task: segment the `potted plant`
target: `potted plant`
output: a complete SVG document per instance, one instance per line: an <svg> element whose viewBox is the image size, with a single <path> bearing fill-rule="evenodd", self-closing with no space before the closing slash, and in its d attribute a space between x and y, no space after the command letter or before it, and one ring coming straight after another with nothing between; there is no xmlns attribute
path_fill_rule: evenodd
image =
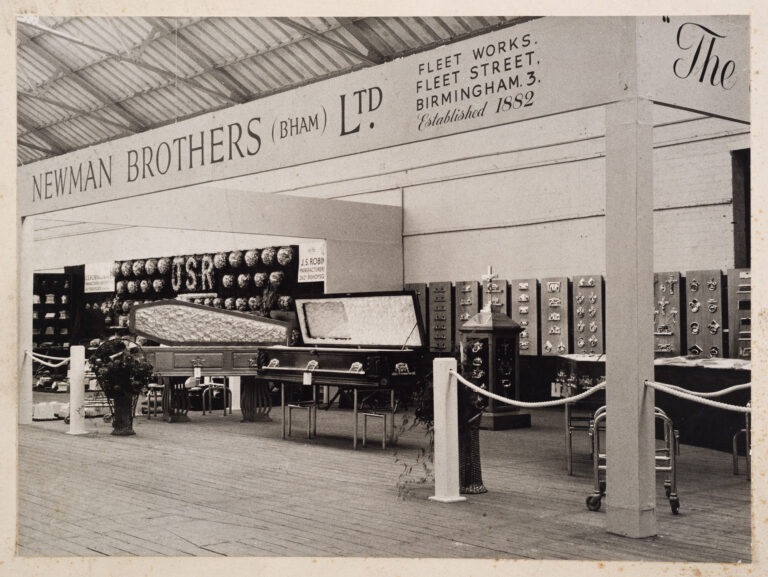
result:
<svg viewBox="0 0 768 577"><path fill-rule="evenodd" d="M103 392L108 399L113 418L112 423L113 428L112 435L126 436L135 434L132 426L134 413L138 396L147 386L153 373L153 366L147 362L142 349L138 344L124 337L119 337L102 342L89 359L90 365Z"/></svg>

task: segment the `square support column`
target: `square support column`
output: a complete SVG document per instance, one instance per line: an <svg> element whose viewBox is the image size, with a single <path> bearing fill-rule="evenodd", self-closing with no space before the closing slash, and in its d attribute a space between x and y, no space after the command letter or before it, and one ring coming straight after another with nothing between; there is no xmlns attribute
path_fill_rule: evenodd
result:
<svg viewBox="0 0 768 577"><path fill-rule="evenodd" d="M630 98L607 106L606 114L606 247L607 441L607 531L637 538L656 535L655 498L655 434L653 390L644 386L644 380L654 378L653 349L653 129L653 103L645 99Z"/></svg>
<svg viewBox="0 0 768 577"><path fill-rule="evenodd" d="M31 424L33 413L33 374L32 359L25 355L26 350L32 351L33 335L33 308L34 260L33 256L34 248L34 218L29 216L22 219L18 240L19 244L18 257L18 335L18 363L17 368L18 374L19 424Z"/></svg>

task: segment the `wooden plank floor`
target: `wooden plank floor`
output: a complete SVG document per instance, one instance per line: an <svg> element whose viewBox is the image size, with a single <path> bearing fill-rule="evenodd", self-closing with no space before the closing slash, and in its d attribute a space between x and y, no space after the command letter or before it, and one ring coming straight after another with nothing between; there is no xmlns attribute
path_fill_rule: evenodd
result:
<svg viewBox="0 0 768 577"><path fill-rule="evenodd" d="M373 423L370 446L352 451L350 411L319 412L318 439L302 438L302 415L295 416L297 436L282 441L278 410L270 423L239 423L239 416L191 414L192 423L174 424L138 417L135 423L136 437L121 438L109 436L110 426L95 418L87 421L90 436L68 437L63 421L41 422L19 428L19 554L23 556L122 555L445 557L637 560L727 562L750 562L750 486L743 476L732 475L730 455L683 445L679 463L680 516L672 516L659 479L657 511L659 536L638 541L605 533L605 509L610 506L610 491L600 512L588 512L584 502L592 487L585 434L577 436L575 476L565 475L562 411L538 411L533 414L533 429L481 433L483 476L489 493L470 496L465 503L441 504L427 501L433 486L414 484L399 498L397 484L403 461L412 463L425 440L423 429L404 433L396 449L380 449L380 423Z"/></svg>

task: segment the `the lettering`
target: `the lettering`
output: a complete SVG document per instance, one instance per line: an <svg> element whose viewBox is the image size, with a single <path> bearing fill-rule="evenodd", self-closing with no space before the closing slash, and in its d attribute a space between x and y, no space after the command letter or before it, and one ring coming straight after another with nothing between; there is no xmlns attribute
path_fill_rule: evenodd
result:
<svg viewBox="0 0 768 577"><path fill-rule="evenodd" d="M340 95L341 105L341 129L340 136L343 136L359 132L361 124L359 119L364 113L371 113L377 110L381 106L383 99L383 94L381 88L376 86L365 89L363 89L352 92L352 97L357 97L357 110L352 112L358 122L353 128L347 128L348 124L346 101L347 94ZM374 122L370 122L369 126L370 130L374 128ZM364 111L364 103L367 107ZM352 98L353 104L354 107L354 98Z"/></svg>
<svg viewBox="0 0 768 577"><path fill-rule="evenodd" d="M110 154L107 159L99 158L96 162L91 160L74 165L69 165L32 176L32 201L36 202L90 190L96 190L112 183L112 158ZM85 168L85 177L82 176Z"/></svg>
<svg viewBox="0 0 768 577"><path fill-rule="evenodd" d="M691 22L686 22L678 28L676 39L678 48L689 53L688 57L681 57L675 60L673 67L674 74L681 79L698 76L698 82L704 84L706 79L712 87L720 86L723 90L729 90L735 85L736 81L733 77L736 68L734 60L728 60L721 64L720 58L715 52L717 41L727 37L701 25Z"/></svg>

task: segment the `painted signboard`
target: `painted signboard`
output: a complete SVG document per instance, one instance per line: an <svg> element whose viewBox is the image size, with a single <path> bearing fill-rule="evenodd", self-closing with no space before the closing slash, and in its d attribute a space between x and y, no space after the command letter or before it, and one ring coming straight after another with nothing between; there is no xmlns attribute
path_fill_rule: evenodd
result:
<svg viewBox="0 0 768 577"><path fill-rule="evenodd" d="M620 97L623 84L614 47L621 44L625 28L622 18L541 18L360 71L226 109L19 168L18 197L20 215L36 214L182 187L435 138L612 101Z"/></svg>

